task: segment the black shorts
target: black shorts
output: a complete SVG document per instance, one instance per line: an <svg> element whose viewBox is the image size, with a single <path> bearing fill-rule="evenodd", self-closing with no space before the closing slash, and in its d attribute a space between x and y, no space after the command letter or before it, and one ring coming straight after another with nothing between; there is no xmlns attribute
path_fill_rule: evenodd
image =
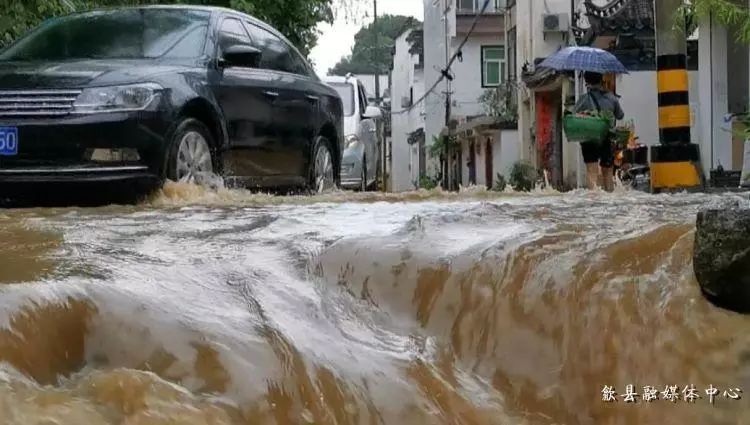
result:
<svg viewBox="0 0 750 425"><path fill-rule="evenodd" d="M580 143L585 164L589 164L599 162L600 166L604 168L609 168L614 166L614 155L612 142L609 138L600 143Z"/></svg>

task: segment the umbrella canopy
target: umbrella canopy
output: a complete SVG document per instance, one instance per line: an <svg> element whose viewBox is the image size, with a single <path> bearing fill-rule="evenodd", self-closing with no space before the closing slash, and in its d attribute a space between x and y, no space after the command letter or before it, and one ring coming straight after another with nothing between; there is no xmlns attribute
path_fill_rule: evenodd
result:
<svg viewBox="0 0 750 425"><path fill-rule="evenodd" d="M603 74L609 73L624 74L629 74L624 65L613 55L605 50L589 47L567 47L555 53L544 60L539 66L561 71L582 71L595 72Z"/></svg>

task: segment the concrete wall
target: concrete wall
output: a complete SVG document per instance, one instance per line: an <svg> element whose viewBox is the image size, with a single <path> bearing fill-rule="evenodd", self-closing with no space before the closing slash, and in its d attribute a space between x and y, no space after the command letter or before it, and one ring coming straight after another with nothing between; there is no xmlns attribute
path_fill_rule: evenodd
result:
<svg viewBox="0 0 750 425"><path fill-rule="evenodd" d="M526 0L516 2L514 13L516 22L517 38L516 42L517 46L516 75L521 76L524 63L533 66L534 58L543 58L567 45L566 36L555 34L543 34L542 15L546 13L565 13L570 15L570 0ZM534 120L533 94L528 91L524 86L519 89L519 136L521 145L521 158L535 163L535 151L532 142L532 128Z"/></svg>
<svg viewBox="0 0 750 425"><path fill-rule="evenodd" d="M727 80L730 70L727 65L727 30L716 22L704 18L700 23L699 61L700 73L699 82L700 110L700 130L701 138L700 143L704 173L708 176L711 170L720 164L726 167L732 163L731 134L725 129L724 120L729 110L729 97Z"/></svg>
<svg viewBox="0 0 750 425"><path fill-rule="evenodd" d="M414 178L418 173L418 155L412 152L412 147L408 143L408 135L419 128L424 128L424 103L409 110L402 107L402 98L410 98L410 93L413 88L413 95L415 102L424 92L424 71L414 69L419 60L418 56L409 54L409 44L406 39L411 31L407 31L395 41L396 52L394 59L394 67L392 73L392 92L391 96L392 108L392 154L391 189L396 192L411 190L415 188L413 182L419 180Z"/></svg>
<svg viewBox="0 0 750 425"><path fill-rule="evenodd" d="M494 150L495 162L495 175L499 173L505 176L506 180L508 179L513 165L520 157L520 145L517 130L500 130L500 146Z"/></svg>
<svg viewBox="0 0 750 425"><path fill-rule="evenodd" d="M747 44L738 42L735 36L737 29L730 29L731 36L727 38L727 67L729 75L727 76L728 90L728 105L730 113L741 113L746 111L748 106L750 89L748 86L748 78L743 78L749 74L748 52L748 48Z"/></svg>
<svg viewBox="0 0 750 425"><path fill-rule="evenodd" d="M439 70L444 68L446 63L446 35L445 24L443 20L443 11L446 7L446 3L453 0L424 0L424 57L425 61L424 72L424 79L426 88L430 87L440 76ZM437 136L445 125L444 112L444 93L449 87L444 79L425 100L424 105L426 114L425 129L427 147L432 144L433 138ZM426 168L429 174L436 175L439 168L439 161L434 158L427 158L430 165ZM455 20L449 16L448 35L455 31Z"/></svg>
<svg viewBox="0 0 750 425"><path fill-rule="evenodd" d="M659 145L658 101L657 76L656 71L634 71L629 74L619 76L617 82L617 92L621 96L620 101L627 120L633 119L637 134L640 138L640 142L646 145ZM698 87L698 81L699 75L697 71L690 71L689 75L690 83L690 103L694 113L693 122L692 140L696 142L700 140L700 132L697 127L699 123L700 110L699 106L700 98Z"/></svg>
<svg viewBox="0 0 750 425"><path fill-rule="evenodd" d="M482 87L482 59L481 54L482 46L493 46L504 45L504 36L501 32L493 35L472 36L463 49L463 62L455 62L453 69L456 77L453 83L453 115L458 116L476 116L484 113L482 105L477 99L487 90ZM452 42L452 51L456 51L462 41L462 37L455 37Z"/></svg>
<svg viewBox="0 0 750 425"><path fill-rule="evenodd" d="M491 135L487 136L478 136L474 138L476 157L476 186L486 186L487 182L486 175L486 160L492 161L493 165L492 185L494 186L497 174L502 174L507 180L510 176L510 172L514 163L518 161L520 145L518 139L518 130L500 130ZM469 168L470 150L468 141L462 141L462 163L461 165L463 186L469 186ZM492 157L489 156L486 150L486 142L488 137L492 140Z"/></svg>

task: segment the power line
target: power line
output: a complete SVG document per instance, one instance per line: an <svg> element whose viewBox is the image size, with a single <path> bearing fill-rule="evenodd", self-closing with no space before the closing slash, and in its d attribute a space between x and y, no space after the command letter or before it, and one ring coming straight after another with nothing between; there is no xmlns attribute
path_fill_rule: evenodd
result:
<svg viewBox="0 0 750 425"><path fill-rule="evenodd" d="M410 106L399 111L392 112L392 114L403 114L407 113L426 99L429 95L433 93L438 86L450 73L451 67L474 31L481 17L489 5L491 0L485 0L481 9L477 13L467 34L449 61L445 69L441 70L441 75L437 80L417 101L413 102Z"/></svg>

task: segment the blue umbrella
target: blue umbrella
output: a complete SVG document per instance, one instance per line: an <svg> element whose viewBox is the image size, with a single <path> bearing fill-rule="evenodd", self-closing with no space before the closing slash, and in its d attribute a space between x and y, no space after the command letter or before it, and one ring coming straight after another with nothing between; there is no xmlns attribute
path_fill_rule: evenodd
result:
<svg viewBox="0 0 750 425"><path fill-rule="evenodd" d="M605 50L589 47L577 47L575 46L562 49L545 59L539 66L561 71L582 71L595 72L603 74L609 73L624 74L629 73L623 64L613 55Z"/></svg>

